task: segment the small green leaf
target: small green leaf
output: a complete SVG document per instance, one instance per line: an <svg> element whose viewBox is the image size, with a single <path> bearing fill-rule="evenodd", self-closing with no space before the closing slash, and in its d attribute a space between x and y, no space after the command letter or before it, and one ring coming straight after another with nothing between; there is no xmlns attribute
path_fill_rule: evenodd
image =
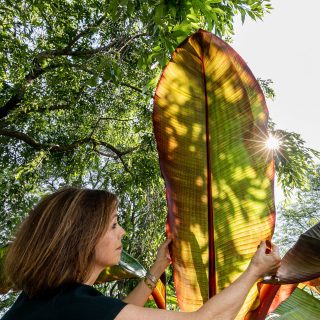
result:
<svg viewBox="0 0 320 320"><path fill-rule="evenodd" d="M212 8L212 11L221 15L226 15L226 12L219 8Z"/></svg>
<svg viewBox="0 0 320 320"><path fill-rule="evenodd" d="M162 25L162 19L164 15L165 9L165 5L162 3L160 3L156 8L155 10L154 19L155 22L160 25L161 23Z"/></svg>

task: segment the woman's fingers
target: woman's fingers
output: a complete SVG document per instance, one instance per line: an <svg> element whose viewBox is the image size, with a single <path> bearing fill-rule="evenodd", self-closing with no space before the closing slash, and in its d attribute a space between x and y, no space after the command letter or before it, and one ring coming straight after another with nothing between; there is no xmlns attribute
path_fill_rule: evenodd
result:
<svg viewBox="0 0 320 320"><path fill-rule="evenodd" d="M167 238L164 242L163 245L167 250L166 254L166 258L171 261L170 253L169 250L169 246L172 241L172 240L171 238Z"/></svg>
<svg viewBox="0 0 320 320"><path fill-rule="evenodd" d="M277 270L280 265L280 261L281 261L278 247L274 244L272 244L270 240L261 241L259 245L256 253L253 257L250 264L251 268L255 274L261 277L267 274L274 274Z"/></svg>
<svg viewBox="0 0 320 320"><path fill-rule="evenodd" d="M168 247L172 241L172 239L171 238L167 238L160 246L158 250L158 257L165 256L169 259L170 259L169 249Z"/></svg>
<svg viewBox="0 0 320 320"><path fill-rule="evenodd" d="M272 246L271 241L267 239L268 240L265 240L266 247L265 252L266 254L270 254L272 251Z"/></svg>
<svg viewBox="0 0 320 320"><path fill-rule="evenodd" d="M159 246L156 258L154 265L155 265L157 269L161 271L161 274L166 269L171 262L171 259L169 251L169 246L172 241L172 239L171 238L167 238L165 241L164 240L160 246Z"/></svg>
<svg viewBox="0 0 320 320"><path fill-rule="evenodd" d="M266 248L266 242L265 241L261 241L259 247L261 251L265 250Z"/></svg>
<svg viewBox="0 0 320 320"><path fill-rule="evenodd" d="M272 243L272 250L276 255L280 256L279 249L279 247L275 244Z"/></svg>
<svg viewBox="0 0 320 320"><path fill-rule="evenodd" d="M278 246L273 243L269 240L264 240L266 241L261 241L257 248L260 250L265 252L265 254L269 254L273 253L275 256L279 256L280 257L279 253L279 249Z"/></svg>
<svg viewBox="0 0 320 320"><path fill-rule="evenodd" d="M172 242L172 238L167 238L163 243L163 245L167 246Z"/></svg>

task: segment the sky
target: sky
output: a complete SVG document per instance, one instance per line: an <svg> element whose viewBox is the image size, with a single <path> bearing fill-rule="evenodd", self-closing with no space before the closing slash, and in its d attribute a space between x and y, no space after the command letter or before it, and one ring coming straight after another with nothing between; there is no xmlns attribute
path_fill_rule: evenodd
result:
<svg viewBox="0 0 320 320"><path fill-rule="evenodd" d="M236 23L234 40L231 45L248 64L255 77L265 79L272 79L276 97L274 101L267 100L269 112L272 119L276 124L277 128L292 131L299 133L306 142L307 146L320 151L320 35L320 21L319 17L320 7L320 0L310 0L306 2L295 0L275 0L271 2L274 8L262 21L253 21L248 17L243 26L239 18Z"/></svg>

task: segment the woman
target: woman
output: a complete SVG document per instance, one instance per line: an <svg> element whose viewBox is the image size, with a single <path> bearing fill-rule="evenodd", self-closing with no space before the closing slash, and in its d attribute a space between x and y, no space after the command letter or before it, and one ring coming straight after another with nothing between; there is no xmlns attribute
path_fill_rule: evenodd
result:
<svg viewBox="0 0 320 320"><path fill-rule="evenodd" d="M104 296L92 287L97 277L105 267L118 264L122 250L121 241L125 233L117 221L117 199L115 195L106 191L72 188L64 188L46 197L33 209L16 234L15 241L11 244L6 256L5 269L9 279L16 288L23 291L9 311L4 315L3 320L74 319L115 320L142 320L151 319L156 320L201 319L234 319L252 285L265 274L275 272L280 263L278 249L274 245L271 254L265 254L266 244L262 242L246 271L230 286L206 302L197 312L180 312L143 308L158 279L170 262L168 246L171 240L166 240L159 249L156 260L147 276L123 301Z"/></svg>

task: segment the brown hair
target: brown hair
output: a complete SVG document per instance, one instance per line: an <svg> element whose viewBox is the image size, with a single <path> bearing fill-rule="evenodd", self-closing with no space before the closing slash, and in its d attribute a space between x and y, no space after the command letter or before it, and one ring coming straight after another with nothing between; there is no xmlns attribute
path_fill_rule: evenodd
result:
<svg viewBox="0 0 320 320"><path fill-rule="evenodd" d="M5 272L8 279L17 289L23 290L31 297L39 294L44 291L58 286L65 283L78 282L84 282L89 277L95 255L95 247L98 240L103 234L108 226L112 212L116 209L118 202L115 195L106 191L74 188L69 186L43 198L31 211L16 233L14 242L9 247L5 261Z"/></svg>

